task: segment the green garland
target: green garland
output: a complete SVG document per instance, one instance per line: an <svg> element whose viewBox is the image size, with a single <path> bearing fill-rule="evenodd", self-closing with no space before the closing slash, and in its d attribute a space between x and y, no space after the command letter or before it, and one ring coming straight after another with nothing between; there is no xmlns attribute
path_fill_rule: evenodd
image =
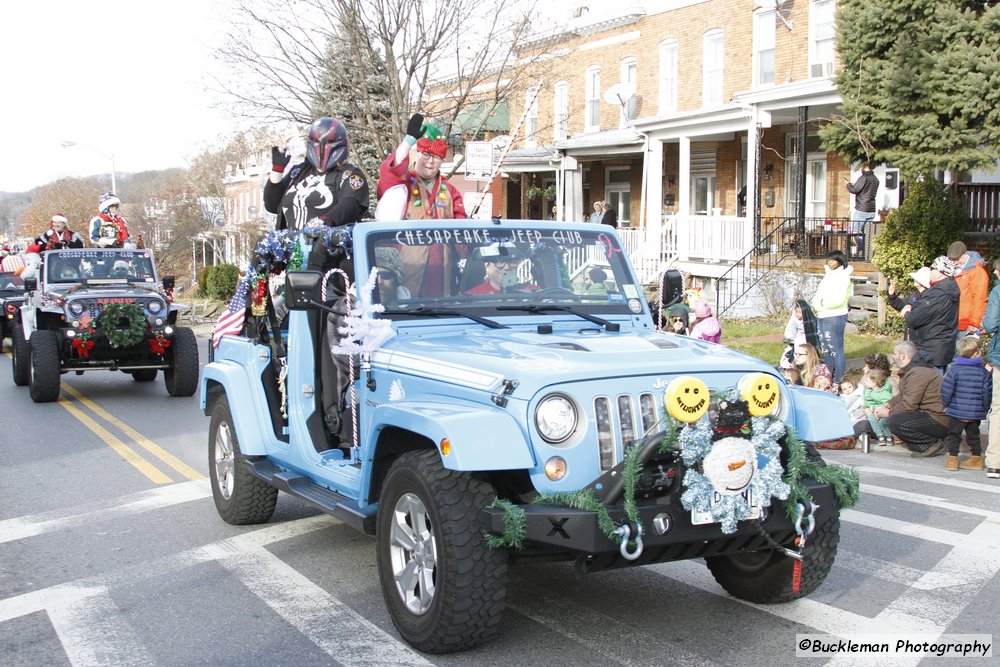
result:
<svg viewBox="0 0 1000 667"><path fill-rule="evenodd" d="M855 469L845 466L834 464L823 465L808 459L805 446L793 428L786 425L786 446L788 450L788 459L783 480L790 488L790 493L785 502L786 515L794 521L796 514L795 507L797 503L811 499L809 492L802 482L802 478L810 478L833 487L841 510L852 507L860 500L859 475Z"/></svg>
<svg viewBox="0 0 1000 667"><path fill-rule="evenodd" d="M812 500L802 478L810 478L833 487L841 510L854 506L860 499L858 472L852 468L834 464L821 465L808 459L804 443L799 439L794 429L786 424L786 445L789 460L782 480L791 488L788 499L784 502L787 516L794 522L796 515L796 503ZM589 490L583 489L572 493L542 494L535 497L533 504L561 506L595 512L599 528L613 544L620 540L615 530L618 526L611 517L608 508ZM505 548L522 549L526 533L526 515L522 507L498 497L487 507L503 510L503 535L483 534L489 548ZM638 459L640 447L632 447L626 454L622 468L624 484L624 509L629 520L634 523L640 522L635 495L635 485L641 471ZM679 423L667 414L665 435L658 447L658 453L663 454L677 447Z"/></svg>
<svg viewBox="0 0 1000 667"><path fill-rule="evenodd" d="M138 343L143 339L148 325L143 309L137 304L112 304L104 307L97 320L97 326L101 329L113 348L129 347ZM119 327L122 318L127 318L128 326L124 328Z"/></svg>

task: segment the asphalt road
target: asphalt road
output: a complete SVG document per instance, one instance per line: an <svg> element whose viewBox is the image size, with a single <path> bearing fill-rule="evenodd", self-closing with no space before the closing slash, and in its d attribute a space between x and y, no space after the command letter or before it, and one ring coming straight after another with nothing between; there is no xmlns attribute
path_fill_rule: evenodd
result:
<svg viewBox="0 0 1000 667"><path fill-rule="evenodd" d="M283 495L269 525L234 528L217 517L207 480L207 420L195 398L169 398L161 382L137 383L122 373L66 375L60 402L36 406L11 380L9 354L0 355L0 400L4 415L0 441L0 665L18 665L733 665L866 664L856 657L796 658L796 634L914 634L931 640L943 633L1000 635L996 610L1000 592L1000 486L980 473L944 473L941 459L912 459L897 450L830 452L828 459L860 467L863 485L861 505L844 512L839 555L830 577L812 597L787 605L761 606L741 602L723 593L700 560L578 576L568 564L524 564L514 567L501 638L475 650L447 656L420 655L399 639L384 607L375 567L374 540ZM990 660L910 658L886 664L987 664Z"/></svg>

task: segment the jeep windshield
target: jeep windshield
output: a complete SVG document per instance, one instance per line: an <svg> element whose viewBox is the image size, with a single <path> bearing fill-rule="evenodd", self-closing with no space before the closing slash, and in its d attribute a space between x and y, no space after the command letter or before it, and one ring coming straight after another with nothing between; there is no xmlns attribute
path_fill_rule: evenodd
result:
<svg viewBox="0 0 1000 667"><path fill-rule="evenodd" d="M106 285L119 286L137 283L142 284L154 284L156 279L151 256L148 250L126 250L84 249L78 250L48 251L44 256L45 282L51 286L57 288L85 283L94 286Z"/></svg>
<svg viewBox="0 0 1000 667"><path fill-rule="evenodd" d="M630 272L628 261L615 236L595 225L593 230L527 228L514 222L499 226L469 222L450 229L407 229L373 233L367 237L369 263L379 269L374 299L386 306L388 318L408 318L407 311L424 313L436 309L488 316L526 314L550 317L557 312L635 315L642 310L643 291Z"/></svg>

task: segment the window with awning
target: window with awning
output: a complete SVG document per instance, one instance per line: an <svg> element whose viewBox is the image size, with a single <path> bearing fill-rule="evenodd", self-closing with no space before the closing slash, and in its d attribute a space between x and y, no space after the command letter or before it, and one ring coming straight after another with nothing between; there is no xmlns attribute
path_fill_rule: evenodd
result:
<svg viewBox="0 0 1000 667"><path fill-rule="evenodd" d="M450 136L477 134L486 132L495 133L505 133L509 131L509 104L506 99L495 103L491 101L472 102L459 112L449 131Z"/></svg>

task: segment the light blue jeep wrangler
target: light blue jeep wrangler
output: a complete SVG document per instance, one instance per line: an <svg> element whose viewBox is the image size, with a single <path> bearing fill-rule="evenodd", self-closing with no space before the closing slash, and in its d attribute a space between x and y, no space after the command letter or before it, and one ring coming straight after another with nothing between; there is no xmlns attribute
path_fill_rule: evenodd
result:
<svg viewBox="0 0 1000 667"><path fill-rule="evenodd" d="M401 636L416 648L433 653L460 650L488 640L499 632L510 559L567 559L587 571L703 557L720 585L738 598L765 603L791 601L818 588L832 566L839 534L839 507L850 504L858 486L847 469L825 465L810 443L852 435L848 415L835 395L787 385L773 367L725 347L655 330L650 308L615 231L603 225L491 220L360 223L334 241L303 236L294 242L297 257L318 245L336 256L356 283L344 289L345 273L288 270L283 298L263 316L248 315L242 335L225 335L201 377L201 405L211 420L208 447L214 500L222 519L237 525L269 521L280 489L376 537L378 569L387 608ZM260 276L293 267L287 247L255 259Z"/></svg>

